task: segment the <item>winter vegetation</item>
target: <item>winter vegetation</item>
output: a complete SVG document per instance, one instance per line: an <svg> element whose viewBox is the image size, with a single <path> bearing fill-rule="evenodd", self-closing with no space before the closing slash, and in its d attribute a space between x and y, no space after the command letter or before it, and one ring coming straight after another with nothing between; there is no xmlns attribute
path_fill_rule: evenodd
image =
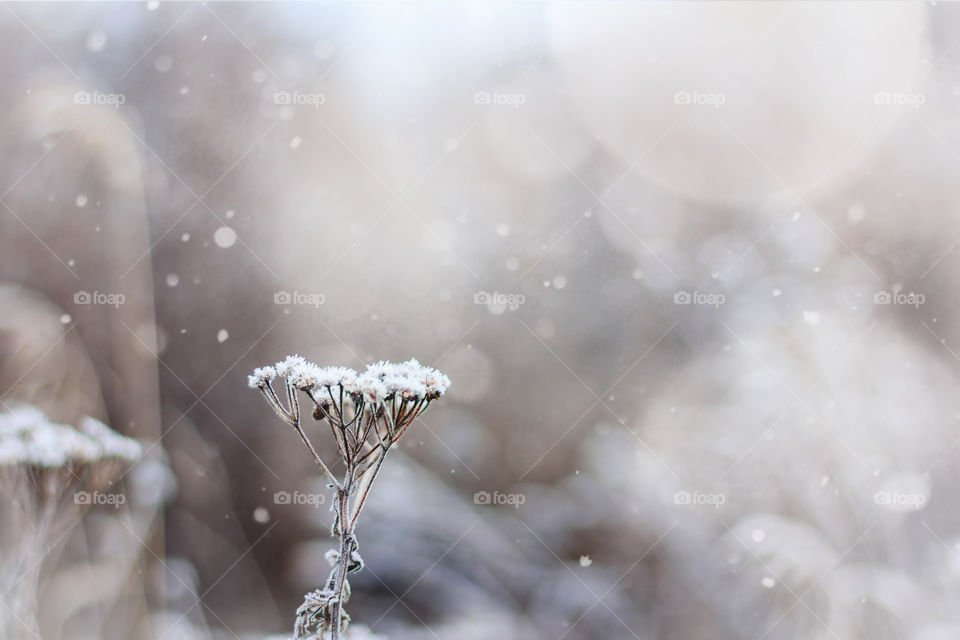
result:
<svg viewBox="0 0 960 640"><path fill-rule="evenodd" d="M368 366L361 375L348 367L321 367L294 354L272 366L257 368L248 378L249 387L260 391L276 414L296 431L333 490L331 535L340 542L324 556L333 568L323 586L306 594L302 605L297 610L293 636L297 639L311 638L339 640L351 620L344 607L352 594L347 575L363 570L356 532L358 518L388 453L410 426L434 401L443 396L450 384L448 376L413 359L401 363L379 362ZM342 477L337 477L331 467L321 458L308 435L299 400L301 393L314 405L310 413L314 421L328 426L344 469Z"/></svg>
<svg viewBox="0 0 960 640"><path fill-rule="evenodd" d="M121 469L141 458L142 448L138 442L118 434L98 420L85 416L76 427L52 423L41 410L24 404L0 413L0 492L4 507L0 513L0 585L4 606L0 611L0 637L12 639L37 637L40 630L38 612L40 580L46 555L54 550L67 528L76 522L79 512L101 503L99 496L103 495L105 504L122 504L123 495L99 493Z"/></svg>
<svg viewBox="0 0 960 640"><path fill-rule="evenodd" d="M487 3L183 3L146 1L133 3L3 3L0 17L0 416L0 640L263 640L276 634L400 640L513 640L954 640L960 637L960 445L960 304L960 244L954 193L960 153L960 5L949 3L605 2ZM456 381L427 412L427 374L401 363L366 372L368 363L414 354ZM299 348L333 368L293 360L251 371ZM143 448L131 463L132 444L107 439L90 415Z"/></svg>

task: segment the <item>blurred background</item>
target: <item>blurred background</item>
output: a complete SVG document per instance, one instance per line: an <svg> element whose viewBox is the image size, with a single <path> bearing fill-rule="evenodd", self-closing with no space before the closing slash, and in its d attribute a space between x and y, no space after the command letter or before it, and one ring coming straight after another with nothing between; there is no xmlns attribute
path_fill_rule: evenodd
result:
<svg viewBox="0 0 960 640"><path fill-rule="evenodd" d="M949 3L401 3L151 3L4 3L0 8L0 311L0 394L4 403L27 402L70 424L88 414L145 443L146 455L125 474L126 508L95 506L77 519L43 560L38 638L246 639L288 634L303 594L326 579L330 516L317 470L300 444L245 381L252 368L297 352L317 362L361 368L373 360L416 358L449 374L453 387L408 434L384 470L357 531L367 569L353 578L352 619L391 639L951 639L960 637L960 510L958 506L960 311L956 177L960 162L960 6Z"/></svg>

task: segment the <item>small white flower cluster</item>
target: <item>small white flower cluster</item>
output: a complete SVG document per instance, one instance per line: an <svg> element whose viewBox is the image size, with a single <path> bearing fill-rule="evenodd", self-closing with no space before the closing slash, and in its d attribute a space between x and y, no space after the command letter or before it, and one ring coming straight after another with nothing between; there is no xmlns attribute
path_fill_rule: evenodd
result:
<svg viewBox="0 0 960 640"><path fill-rule="evenodd" d="M120 435L98 420L85 416L78 425L78 429L85 435L93 440L99 445L101 458L112 458L129 462L136 462L143 454L143 449L140 443L133 439Z"/></svg>
<svg viewBox="0 0 960 640"><path fill-rule="evenodd" d="M417 360L412 359L402 363L378 362L367 367L366 371L360 376L361 386L365 392L369 391L372 397L382 401L397 396L405 400L415 400L421 398L434 399L444 395L450 384L449 378L437 370L420 364Z"/></svg>
<svg viewBox="0 0 960 640"><path fill-rule="evenodd" d="M274 365L257 368L248 378L249 387L260 391L276 414L295 429L336 492L337 514L330 534L340 537L341 550L351 543L349 558L342 558L338 551L331 551L326 558L334 565L325 587L306 594L304 602L297 610L295 638L324 638L328 629L336 639L351 620L342 607L349 600L350 588L345 574L361 570L363 566L353 532L359 515L372 485L389 450L432 402L445 394L451 382L446 375L413 359L400 363L382 361L369 365L363 373L339 366L321 367L295 354ZM302 425L298 390L306 394L314 405L312 417L329 425L345 470L343 481L338 479L317 452ZM274 389L273 380L282 379L282 391Z"/></svg>
<svg viewBox="0 0 960 640"><path fill-rule="evenodd" d="M102 423L88 416L82 420L79 430L72 427L51 422L41 410L31 406L20 406L0 415L0 465L16 465L21 464L46 468L61 467L71 463L78 464L91 464L106 458L134 461L142 454L140 443L118 434Z"/></svg>
<svg viewBox="0 0 960 640"><path fill-rule="evenodd" d="M307 392L317 391L331 393L333 387L342 388L343 392L372 404L378 404L396 397L405 400L434 399L443 396L450 384L449 378L435 369L420 364L415 358L402 363L378 362L367 367L366 372L359 374L351 368L333 366L321 367L299 356L293 355L275 365L257 368L248 378L249 387L263 389L276 377L286 378L288 384L299 390Z"/></svg>

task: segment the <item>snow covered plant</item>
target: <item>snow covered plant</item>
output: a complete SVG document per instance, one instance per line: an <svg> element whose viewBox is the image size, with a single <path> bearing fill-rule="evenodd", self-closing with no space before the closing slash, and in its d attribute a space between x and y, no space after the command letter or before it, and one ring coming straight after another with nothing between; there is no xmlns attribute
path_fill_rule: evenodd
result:
<svg viewBox="0 0 960 640"><path fill-rule="evenodd" d="M334 490L332 537L339 538L339 547L325 554L333 568L323 587L306 595L303 605L297 610L294 634L296 638L324 638L328 630L332 640L339 640L350 619L342 607L351 594L346 574L360 571L363 566L355 534L357 520L374 481L388 452L415 419L436 399L443 395L451 382L447 376L414 360L401 363L379 362L369 366L363 374L345 367L320 367L296 355L274 365L256 369L249 378L249 387L260 390L278 416L295 429ZM345 470L341 479L336 477L328 464L323 461L303 428L298 397L303 392L313 404L312 418L328 425ZM272 384L275 378L284 378L279 394Z"/></svg>
<svg viewBox="0 0 960 640"><path fill-rule="evenodd" d="M61 533L77 522L78 511L92 504L91 493L78 491L91 479L104 483L121 465L139 459L142 447L135 441L120 435L93 418L83 418L76 428L51 422L41 410L28 405L20 405L0 414L0 497L4 506L0 510L0 598L7 606L0 610L0 637L7 639L38 637L38 596L43 559L62 538Z"/></svg>

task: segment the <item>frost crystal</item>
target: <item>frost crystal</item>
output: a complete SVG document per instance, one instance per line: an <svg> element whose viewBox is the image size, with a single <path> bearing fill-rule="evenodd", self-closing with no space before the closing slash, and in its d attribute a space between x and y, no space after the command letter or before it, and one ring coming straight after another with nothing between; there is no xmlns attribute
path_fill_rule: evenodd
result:
<svg viewBox="0 0 960 640"><path fill-rule="evenodd" d="M423 382L413 378L403 378L398 386L398 391L404 399L410 399L415 400L426 396L426 387Z"/></svg>
<svg viewBox="0 0 960 640"><path fill-rule="evenodd" d="M380 361L368 366L362 375L347 367L333 366L321 367L297 355L292 355L272 367L259 367L248 378L250 388L258 388L271 395L267 388L272 380L278 376L286 379L287 384L306 392L317 391L313 395L314 402L321 405L339 404L341 390L346 396L344 400L368 402L374 405L397 398L405 401L432 400L444 395L450 384L449 378L440 372L413 359L400 363Z"/></svg>
<svg viewBox="0 0 960 640"><path fill-rule="evenodd" d="M449 378L435 369L422 365L415 358L402 363L393 363L382 361L369 365L364 375L372 379L378 379L387 387L388 397L399 393L402 398L408 399L423 398L432 399L442 396L450 384Z"/></svg>
<svg viewBox="0 0 960 640"><path fill-rule="evenodd" d="M341 385L348 391L354 388L356 384L357 373L353 370L345 367L336 367L333 366L320 369L320 376L318 384L325 387Z"/></svg>
<svg viewBox="0 0 960 640"><path fill-rule="evenodd" d="M258 388L264 386L275 378L277 374L275 368L271 366L266 366L264 367L256 368L252 375L248 376L248 383L251 388Z"/></svg>
<svg viewBox="0 0 960 640"><path fill-rule="evenodd" d="M298 355L292 355L279 362L274 367L276 375L282 377L287 377L296 366L305 364L306 360L302 357Z"/></svg>
<svg viewBox="0 0 960 640"><path fill-rule="evenodd" d="M371 375L369 371L357 377L356 383L362 391L364 400L369 403L376 405L382 403L387 396L388 390L385 384L381 381L379 377Z"/></svg>
<svg viewBox="0 0 960 640"><path fill-rule="evenodd" d="M296 388L305 391L312 390L318 383L322 374L321 370L316 364L304 362L294 365L291 369L288 375L288 382Z"/></svg>
<svg viewBox="0 0 960 640"><path fill-rule="evenodd" d="M394 364L386 361L380 361L370 365L366 368L366 373L381 379L387 375L393 373L395 366Z"/></svg>

